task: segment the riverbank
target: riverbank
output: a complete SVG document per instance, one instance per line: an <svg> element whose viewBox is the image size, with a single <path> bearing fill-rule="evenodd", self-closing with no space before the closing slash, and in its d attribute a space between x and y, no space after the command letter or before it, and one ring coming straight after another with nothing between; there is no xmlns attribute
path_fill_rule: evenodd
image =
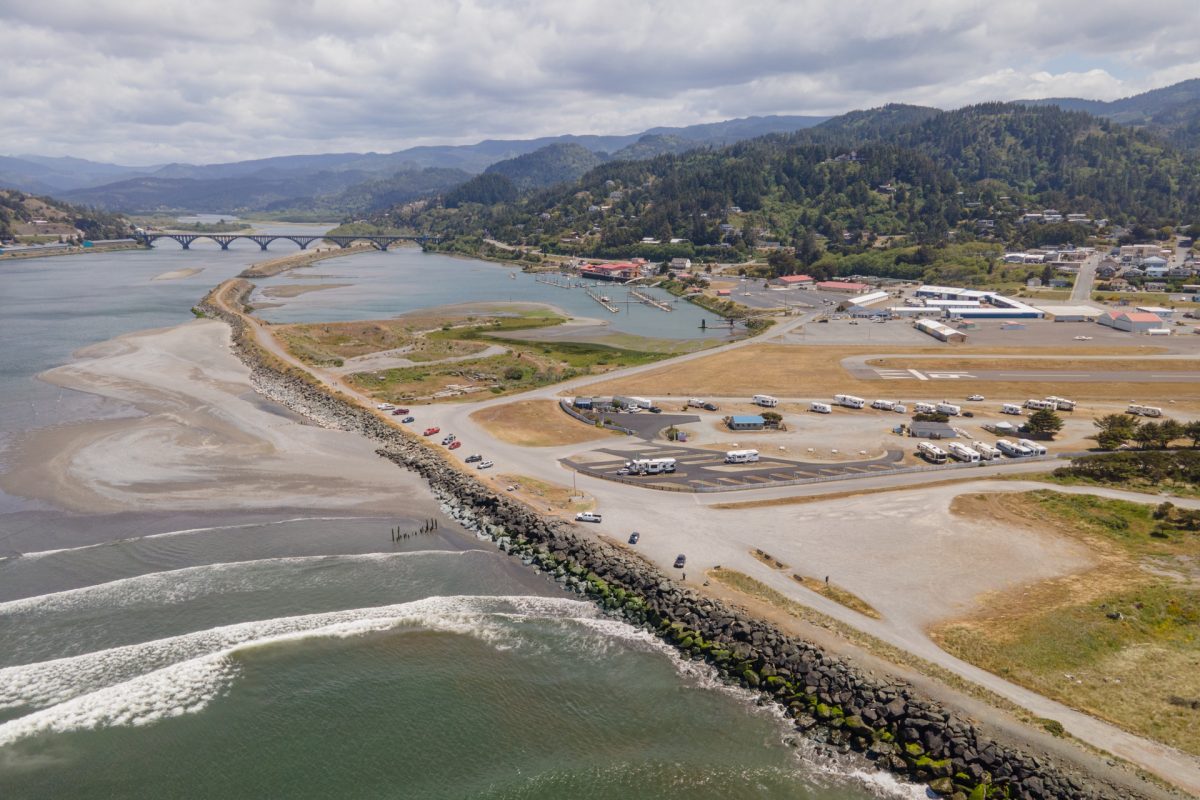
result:
<svg viewBox="0 0 1200 800"><path fill-rule="evenodd" d="M273 277L295 268L306 266L327 259L377 249L366 243L345 248L337 247L311 251L307 251L254 264L238 275L243 278L256 278Z"/></svg>
<svg viewBox="0 0 1200 800"><path fill-rule="evenodd" d="M117 251L145 249L142 245L135 243L117 245L85 247L74 247L41 251L40 250L30 251L26 250L14 252L0 252L0 261L25 259L93 253L109 253Z"/></svg>
<svg viewBox="0 0 1200 800"><path fill-rule="evenodd" d="M551 572L564 588L587 595L612 613L651 630L692 659L706 662L727 678L762 693L763 700L778 703L806 735L838 751L858 751L876 765L926 783L945 795L1085 798L1136 797L1138 792L1085 776L1055 758L1030 754L998 741L984 727L953 712L903 682L867 674L843 660L703 594L670 581L658 569L620 547L578 536L568 524L544 518L489 489L365 408L314 384L314 376L300 377L290 368L278 369L256 341L247 319L209 296L198 308L203 314L227 321L234 330L233 347L250 367L254 385L267 396L325 426L358 432L380 445L378 454L423 476L453 517L530 565Z"/></svg>

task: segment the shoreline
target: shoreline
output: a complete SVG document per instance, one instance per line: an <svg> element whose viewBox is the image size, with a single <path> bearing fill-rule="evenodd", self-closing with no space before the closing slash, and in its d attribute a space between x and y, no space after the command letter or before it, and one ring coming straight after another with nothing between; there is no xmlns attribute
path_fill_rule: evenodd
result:
<svg viewBox="0 0 1200 800"><path fill-rule="evenodd" d="M132 243L128 244L86 248L82 247L73 247L62 250L56 250L44 252L36 251L0 252L0 262L7 260L16 260L93 253L104 253L133 250L149 249L139 244Z"/></svg>
<svg viewBox="0 0 1200 800"><path fill-rule="evenodd" d="M296 268L309 265L326 259L368 251L376 250L372 245L364 244L344 248L338 247L322 250L318 250L296 253L253 264L241 272L237 277L246 278L256 278L273 277Z"/></svg>
<svg viewBox="0 0 1200 800"><path fill-rule="evenodd" d="M439 457L418 440L385 423L367 410L314 384L315 376L297 376L293 367L276 368L255 343L246 319L219 306L217 287L197 308L231 325L233 349L251 369L258 391L324 426L354 431L380 445L377 454L423 477L451 516L530 566L550 572L564 588L586 596L632 624L645 626L689 657L708 662L728 680L757 691L784 709L807 736L842 752L858 751L876 766L925 783L943 794L974 792L985 798L1004 785L1021 797L1105 798L1137 796L1128 786L1116 786L1099 777L1088 777L1052 758L1031 756L988 735L976 723L947 710L903 681L876 679L812 643L783 634L775 627L694 590L676 584L639 557L609 544L580 537L561 521L547 519L490 490Z"/></svg>

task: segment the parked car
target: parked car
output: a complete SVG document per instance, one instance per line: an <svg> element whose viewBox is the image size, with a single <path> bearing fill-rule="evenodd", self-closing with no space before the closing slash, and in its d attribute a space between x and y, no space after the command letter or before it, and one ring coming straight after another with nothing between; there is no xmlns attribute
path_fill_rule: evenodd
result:
<svg viewBox="0 0 1200 800"><path fill-rule="evenodd" d="M603 520L600 514L592 512L580 512L575 515L575 521L586 522L599 523Z"/></svg>
<svg viewBox="0 0 1200 800"><path fill-rule="evenodd" d="M720 410L718 404L707 402L702 405L703 410L714 411Z"/></svg>
<svg viewBox="0 0 1200 800"><path fill-rule="evenodd" d="M635 531L630 534L628 541L629 544L637 544L640 539L640 532Z"/></svg>
<svg viewBox="0 0 1200 800"><path fill-rule="evenodd" d="M407 408L395 408L392 412L393 415L406 415L410 413L410 410Z"/></svg>
<svg viewBox="0 0 1200 800"><path fill-rule="evenodd" d="M963 411L961 414L962 417L974 417L974 416L973 412L969 411Z"/></svg>
<svg viewBox="0 0 1200 800"><path fill-rule="evenodd" d="M484 460L479 462L476 466L477 469L480 470L488 469L494 466L494 462L488 460Z"/></svg>
<svg viewBox="0 0 1200 800"><path fill-rule="evenodd" d="M380 403L375 407L379 410L386 411L390 411L396 408L396 406L392 404L388 403Z"/></svg>
<svg viewBox="0 0 1200 800"><path fill-rule="evenodd" d="M401 422L406 424L411 423L415 421L415 418L412 416L407 416L401 420Z"/></svg>
<svg viewBox="0 0 1200 800"><path fill-rule="evenodd" d="M680 569L684 567L686 563L686 556L683 554L679 554L674 562L674 568Z"/></svg>
<svg viewBox="0 0 1200 800"><path fill-rule="evenodd" d="M623 475L628 475L630 472L629 468L625 467L617 469L616 474L620 476Z"/></svg>
<svg viewBox="0 0 1200 800"><path fill-rule="evenodd" d="M424 436L431 436L436 434L440 432L440 427L430 427L425 429L423 433Z"/></svg>
<svg viewBox="0 0 1200 800"><path fill-rule="evenodd" d="M650 406L647 410L651 413L657 414L662 413L662 409L657 406Z"/></svg>
<svg viewBox="0 0 1200 800"><path fill-rule="evenodd" d="M981 394L974 394L965 398L969 401L984 401L985 397Z"/></svg>
<svg viewBox="0 0 1200 800"><path fill-rule="evenodd" d="M455 441L456 437L454 434L449 434L441 440L442 445L447 445Z"/></svg>
<svg viewBox="0 0 1200 800"><path fill-rule="evenodd" d="M460 448L462 444L461 441L456 440L450 443L448 449L453 450Z"/></svg>
<svg viewBox="0 0 1200 800"><path fill-rule="evenodd" d="M473 454L468 456L465 460L466 463L473 463L482 461L483 459L482 455L478 454Z"/></svg>

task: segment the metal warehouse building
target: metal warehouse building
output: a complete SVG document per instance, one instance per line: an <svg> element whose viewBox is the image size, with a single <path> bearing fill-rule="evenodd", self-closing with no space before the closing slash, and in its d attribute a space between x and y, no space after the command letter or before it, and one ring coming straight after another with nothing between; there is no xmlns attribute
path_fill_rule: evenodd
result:
<svg viewBox="0 0 1200 800"><path fill-rule="evenodd" d="M953 343L966 342L966 334L941 322L931 319L920 319L914 324L917 329L942 341Z"/></svg>

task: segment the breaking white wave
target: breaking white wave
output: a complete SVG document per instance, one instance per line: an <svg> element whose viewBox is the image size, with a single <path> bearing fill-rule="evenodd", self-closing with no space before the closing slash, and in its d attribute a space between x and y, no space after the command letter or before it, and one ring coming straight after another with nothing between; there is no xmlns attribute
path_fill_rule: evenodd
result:
<svg viewBox="0 0 1200 800"><path fill-rule="evenodd" d="M264 573L263 567L298 567L410 560L430 556L444 557L471 554L491 554L484 550L415 550L397 552L286 557L215 563L143 574L92 585L0 603L0 616L15 616L32 612L53 613L100 606L117 609L151 601L159 605L180 603L215 592L230 592L266 588L270 577ZM280 571L278 575L279 580L294 581L297 573ZM307 580L317 580L316 575L308 575Z"/></svg>
<svg viewBox="0 0 1200 800"><path fill-rule="evenodd" d="M520 645L520 634L502 618L586 619L599 613L592 605L578 600L529 596L434 596L402 604L249 622L66 658L0 669L0 710L42 709L0 725L0 747L37 732L123 724L139 724L201 709L232 676L230 656L240 651L272 643L318 637L348 637L406 627L473 636L503 649Z"/></svg>
<svg viewBox="0 0 1200 800"><path fill-rule="evenodd" d="M141 541L192 535L217 531L236 530L312 521L338 521L376 519L385 519L380 517L346 516L335 516L333 517L302 517L218 526L201 527L162 532L118 539L82 546L34 551L21 554L18 558L27 559L35 559L62 553L83 551L120 544Z"/></svg>

